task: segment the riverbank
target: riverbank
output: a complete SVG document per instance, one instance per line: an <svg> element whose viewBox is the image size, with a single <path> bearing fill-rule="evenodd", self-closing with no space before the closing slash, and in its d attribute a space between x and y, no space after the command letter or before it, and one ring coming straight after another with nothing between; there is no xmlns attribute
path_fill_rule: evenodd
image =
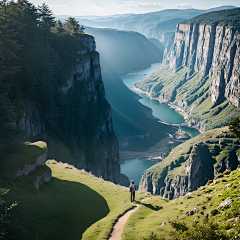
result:
<svg viewBox="0 0 240 240"><path fill-rule="evenodd" d="M169 137L162 139L156 144L148 150L143 152L125 151L120 151L120 164L124 163L126 159L137 158L147 158L147 160L157 162L164 160L165 156L166 156L170 153L172 148L178 145L184 141L189 139L192 137L188 134L180 129L173 135L169 135Z"/></svg>
<svg viewBox="0 0 240 240"><path fill-rule="evenodd" d="M138 88L133 84L128 88L135 92L142 93L140 94L145 94L148 98L152 100L156 100L160 103L164 103L168 105L171 108L175 110L183 116L185 121L184 123L171 123L160 120L159 122L168 125L175 126L179 126L186 127L198 130L201 133L205 132L201 129L195 126L189 126L189 123L188 125L187 120L191 120L189 118L189 116L184 110L177 106L172 103L170 103L166 101L162 101L157 98L152 98L149 93Z"/></svg>

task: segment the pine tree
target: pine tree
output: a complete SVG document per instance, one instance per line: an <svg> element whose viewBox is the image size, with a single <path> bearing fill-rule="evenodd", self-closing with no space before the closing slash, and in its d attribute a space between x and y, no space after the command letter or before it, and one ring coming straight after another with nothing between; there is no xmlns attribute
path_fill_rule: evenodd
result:
<svg viewBox="0 0 240 240"><path fill-rule="evenodd" d="M240 138L240 117L237 117L235 118L231 121L228 123L229 129L235 136L235 137Z"/></svg>

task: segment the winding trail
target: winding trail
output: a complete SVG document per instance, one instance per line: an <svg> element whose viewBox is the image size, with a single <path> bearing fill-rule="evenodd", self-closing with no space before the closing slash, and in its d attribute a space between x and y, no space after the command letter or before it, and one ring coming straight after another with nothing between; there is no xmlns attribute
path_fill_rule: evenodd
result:
<svg viewBox="0 0 240 240"><path fill-rule="evenodd" d="M110 236L109 240L121 240L121 235L123 231L124 226L126 222L132 213L136 211L140 206L141 204L137 203L134 208L128 211L121 217L120 217L114 226L113 231ZM140 199L140 203L141 203L147 200L152 199L150 198L146 198L141 200Z"/></svg>

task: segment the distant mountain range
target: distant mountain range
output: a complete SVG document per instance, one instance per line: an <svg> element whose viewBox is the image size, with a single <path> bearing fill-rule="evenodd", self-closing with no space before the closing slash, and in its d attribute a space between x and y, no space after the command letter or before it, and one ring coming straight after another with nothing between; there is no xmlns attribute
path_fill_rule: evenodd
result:
<svg viewBox="0 0 240 240"><path fill-rule="evenodd" d="M85 32L91 35L95 38L97 50L100 54L101 59L108 63L109 67L114 70L114 72L118 74L129 71L129 70L142 67L147 66L153 63L161 62L163 55L163 50L162 50L144 36L136 32L128 31L121 31L113 29L103 29L86 27Z"/></svg>
<svg viewBox="0 0 240 240"><path fill-rule="evenodd" d="M112 28L120 30L126 30L138 32L144 35L149 38L153 37L158 39L166 45L168 38L172 35L175 30L176 24L186 19L186 20L205 13L222 10L235 8L235 6L222 6L205 10L195 9L168 9L156 12L152 12L143 14L133 14L113 15L108 17L90 16L75 16L75 19L82 25L91 27L104 28ZM68 16L56 16L57 19L64 21ZM164 26L167 26L167 28L163 29Z"/></svg>

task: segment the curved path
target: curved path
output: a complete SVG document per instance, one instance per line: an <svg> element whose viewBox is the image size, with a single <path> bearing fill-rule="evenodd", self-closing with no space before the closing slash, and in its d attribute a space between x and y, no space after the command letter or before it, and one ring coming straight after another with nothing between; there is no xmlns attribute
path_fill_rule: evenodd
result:
<svg viewBox="0 0 240 240"><path fill-rule="evenodd" d="M119 218L117 222L114 226L113 231L110 236L109 240L121 240L121 235L123 231L124 226L126 222L132 213L136 211L140 206L139 202L134 208L126 212L123 216ZM152 198L146 198L139 201L142 202L150 199Z"/></svg>

